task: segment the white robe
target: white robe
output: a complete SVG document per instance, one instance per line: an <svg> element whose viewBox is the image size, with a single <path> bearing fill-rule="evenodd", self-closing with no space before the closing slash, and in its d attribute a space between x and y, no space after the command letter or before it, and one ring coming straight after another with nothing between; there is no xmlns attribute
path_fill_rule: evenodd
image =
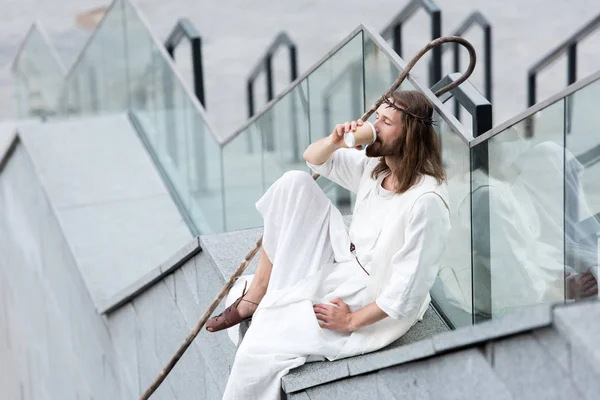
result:
<svg viewBox="0 0 600 400"><path fill-rule="evenodd" d="M424 313L430 301L429 293L438 271L438 266L450 228L446 189L431 177L425 177L415 186L400 196L387 192L381 186L382 179L371 179L371 171L378 162L353 149L343 149L335 152L327 162L319 166L310 165L312 169L357 194L352 223L347 233L341 215L307 173L296 171L289 172L273 184L256 205L265 220L263 248L274 265L267 292L253 316L252 323L239 347L223 399L280 399L280 378L291 369L310 361L321 359L335 360L380 349L403 335ZM313 311L313 304L328 302L338 296L354 311L374 302L390 317L348 334L343 334L320 328ZM226 301L230 305L241 293L242 279L232 290ZM355 244L361 267L350 250L350 242Z"/></svg>

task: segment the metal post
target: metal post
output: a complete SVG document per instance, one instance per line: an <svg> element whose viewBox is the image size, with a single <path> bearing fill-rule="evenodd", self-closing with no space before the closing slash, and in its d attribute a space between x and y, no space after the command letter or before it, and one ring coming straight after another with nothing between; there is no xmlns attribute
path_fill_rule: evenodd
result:
<svg viewBox="0 0 600 400"><path fill-rule="evenodd" d="M252 118L254 114L254 109L253 86L253 80L251 79L247 81L247 94L248 114L248 118ZM245 135L247 138L247 149L248 153L253 153L254 150L251 135Z"/></svg>
<svg viewBox="0 0 600 400"><path fill-rule="evenodd" d="M536 102L536 78L537 72L535 71L530 71L528 75L528 107L529 107L533 106Z"/></svg>
<svg viewBox="0 0 600 400"><path fill-rule="evenodd" d="M491 271L492 266L491 253L490 204L489 192L483 192L477 203L477 216L473 212L473 204L471 204L471 223L477 225L475 229L471 228L472 238L472 257L473 323L479 323L493 318L492 303L493 305ZM492 107L490 103L482 105L477 105L473 114L473 134L475 138L486 132L492 128ZM471 151L471 157L473 169L480 169L484 172L483 176L489 176L488 140L480 144ZM471 194L475 188L471 186Z"/></svg>
<svg viewBox="0 0 600 400"><path fill-rule="evenodd" d="M264 135L264 149L267 151L275 151L274 140L274 134L273 130L274 126L273 121L273 113L271 112L261 118L265 121L265 127L263 131ZM274 84L273 79L272 58L272 54L269 54L265 59L266 84L267 96L267 102L273 101L274 96Z"/></svg>
<svg viewBox="0 0 600 400"><path fill-rule="evenodd" d="M457 42L453 44L454 58L454 65L453 67L456 72L460 71L460 46ZM456 98L454 102L455 106L454 112L456 119L460 121L461 115L460 108L460 104L459 102Z"/></svg>
<svg viewBox="0 0 600 400"><path fill-rule="evenodd" d="M200 36L191 40L192 54L193 69L194 79L194 90L195 94L202 106L206 109L204 89L203 71L202 52L201 50L202 46L202 42Z"/></svg>
<svg viewBox="0 0 600 400"><path fill-rule="evenodd" d="M192 139L195 150L195 156L196 189L201 192L206 192L208 188L207 182L208 180L207 157L206 153L207 149L205 145L207 132L204 124L197 120L197 115L191 118L193 122L192 135ZM206 109L204 88L202 50L202 41L200 37L196 37L190 41L191 47L194 78L194 92L201 105Z"/></svg>
<svg viewBox="0 0 600 400"><path fill-rule="evenodd" d="M168 53L173 60L175 59L174 53L175 47L174 45L169 44L165 46Z"/></svg>
<svg viewBox="0 0 600 400"><path fill-rule="evenodd" d="M486 26L484 29L484 60L485 66L484 75L485 95L489 102L492 103L492 90L493 86L492 77L492 37L491 26Z"/></svg>
<svg viewBox="0 0 600 400"><path fill-rule="evenodd" d="M430 87L434 85L442 79L442 46L437 46L432 49L432 59L433 61L432 66L433 70L431 71L430 78ZM439 38L442 34L441 11L437 10L431 14L431 36L432 40Z"/></svg>
<svg viewBox="0 0 600 400"><path fill-rule="evenodd" d="M274 99L274 84L273 79L272 58L272 54L269 54L265 59L266 82L267 99L267 103Z"/></svg>
<svg viewBox="0 0 600 400"><path fill-rule="evenodd" d="M253 88L253 82L254 81L250 80L247 83L247 93L248 113L248 118L252 118L254 114L254 109Z"/></svg>
<svg viewBox="0 0 600 400"><path fill-rule="evenodd" d="M568 61L568 85L575 83L577 79L577 43L574 43L568 47L567 55ZM573 97L574 96L568 96L566 103L566 115L565 120L566 134L570 134L572 130L571 128L572 124Z"/></svg>
<svg viewBox="0 0 600 400"><path fill-rule="evenodd" d="M298 76L297 59L297 50L295 45L291 45L289 49L290 63L290 70L291 82L292 82L296 80Z"/></svg>
<svg viewBox="0 0 600 400"><path fill-rule="evenodd" d="M295 93L291 93L292 98L290 103L291 109L291 114L292 118L290 119L292 124L291 128L292 138L292 162L296 163L300 161L300 157L298 120L296 112L297 110L297 101ZM289 47L290 67L290 79L293 83L297 78L298 74L297 65L297 53L295 44Z"/></svg>
<svg viewBox="0 0 600 400"><path fill-rule="evenodd" d="M568 85L575 83L577 79L577 43L574 43L568 47L567 58L568 56Z"/></svg>
<svg viewBox="0 0 600 400"><path fill-rule="evenodd" d="M392 39L393 43L392 43L394 51L398 54L398 56L402 57L402 23L399 23L393 27L392 34Z"/></svg>

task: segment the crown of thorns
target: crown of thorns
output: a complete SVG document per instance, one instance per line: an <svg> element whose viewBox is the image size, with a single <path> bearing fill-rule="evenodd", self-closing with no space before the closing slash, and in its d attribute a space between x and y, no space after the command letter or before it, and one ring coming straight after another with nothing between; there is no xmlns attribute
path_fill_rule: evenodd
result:
<svg viewBox="0 0 600 400"><path fill-rule="evenodd" d="M432 118L419 116L409 111L409 107L403 108L398 106L391 101L385 95L381 97L384 104L385 103L387 107L404 113L414 118L428 126L432 126L436 124L435 123Z"/></svg>

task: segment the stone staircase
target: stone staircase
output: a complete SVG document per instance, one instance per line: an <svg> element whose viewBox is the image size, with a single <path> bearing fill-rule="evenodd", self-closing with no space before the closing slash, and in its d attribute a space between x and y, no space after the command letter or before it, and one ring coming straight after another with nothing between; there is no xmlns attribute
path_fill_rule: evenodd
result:
<svg viewBox="0 0 600 400"><path fill-rule="evenodd" d="M159 365L164 364L180 344L187 333L195 324L204 310L262 233L262 228L219 234L200 236L198 245L203 249L197 254L128 303L109 313L109 326L114 326L113 330L124 333L118 326L135 322L140 332L137 336L138 358L140 353L155 354L151 362L144 364L137 360L142 390L151 381L152 371L157 374ZM189 399L195 398L218 399L224 389L235 354L235 346L225 332L210 334L203 331L173 371L160 395L168 397L169 387L175 397ZM283 386L286 391L291 393L337 379L348 376L348 359L334 362L314 362L294 370L284 379ZM373 354L380 354L384 359L404 345L411 344L449 329L434 309L430 307L422 321L418 323L402 338L380 352L352 358L353 362L369 365L374 362ZM246 273L254 273L257 263L257 257L249 267ZM186 246L187 250L182 250L181 255L190 254L191 248L195 247L196 243ZM154 345L145 337L154 331ZM188 381L190 373L197 378L193 382ZM176 265L176 255L169 264ZM115 348L119 354L119 343L115 342ZM129 360L130 371L136 370ZM222 304L216 312L223 309Z"/></svg>
<svg viewBox="0 0 600 400"><path fill-rule="evenodd" d="M600 330L600 304L596 301L566 306L539 305L510 316L477 325L450 331L434 308L430 307L421 321L399 340L379 351L342 360L308 363L292 371L282 379L282 397L290 399L402 399L406 398L439 399L487 398L496 399L562 398L591 399L597 394L600 355L593 339ZM116 328L119 313L129 312L128 325L134 319L139 325L136 337L138 353L156 354L149 364L138 362L140 390L144 389L154 375L173 353L199 318L201 313L261 235L261 228L203 236L180 253L189 255L192 248L203 249L177 267L177 255L169 262L178 268L132 300L133 307L117 310L109 315L109 324ZM226 333L210 334L203 331L167 379L155 398L220 399L235 355L235 346ZM254 273L257 262L256 258L246 272ZM147 338L154 330L153 341ZM119 353L118 342L114 348Z"/></svg>

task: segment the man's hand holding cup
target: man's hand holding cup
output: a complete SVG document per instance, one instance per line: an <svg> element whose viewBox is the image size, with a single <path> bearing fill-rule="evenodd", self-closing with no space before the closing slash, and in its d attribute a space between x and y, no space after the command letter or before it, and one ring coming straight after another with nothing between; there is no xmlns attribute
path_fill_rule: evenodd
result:
<svg viewBox="0 0 600 400"><path fill-rule="evenodd" d="M376 138L376 134L375 129L370 122L365 123L361 120L358 120L336 125L336 126L330 136L332 144L339 148L349 148L354 147L355 149L362 150L362 145L367 145L373 143Z"/></svg>

